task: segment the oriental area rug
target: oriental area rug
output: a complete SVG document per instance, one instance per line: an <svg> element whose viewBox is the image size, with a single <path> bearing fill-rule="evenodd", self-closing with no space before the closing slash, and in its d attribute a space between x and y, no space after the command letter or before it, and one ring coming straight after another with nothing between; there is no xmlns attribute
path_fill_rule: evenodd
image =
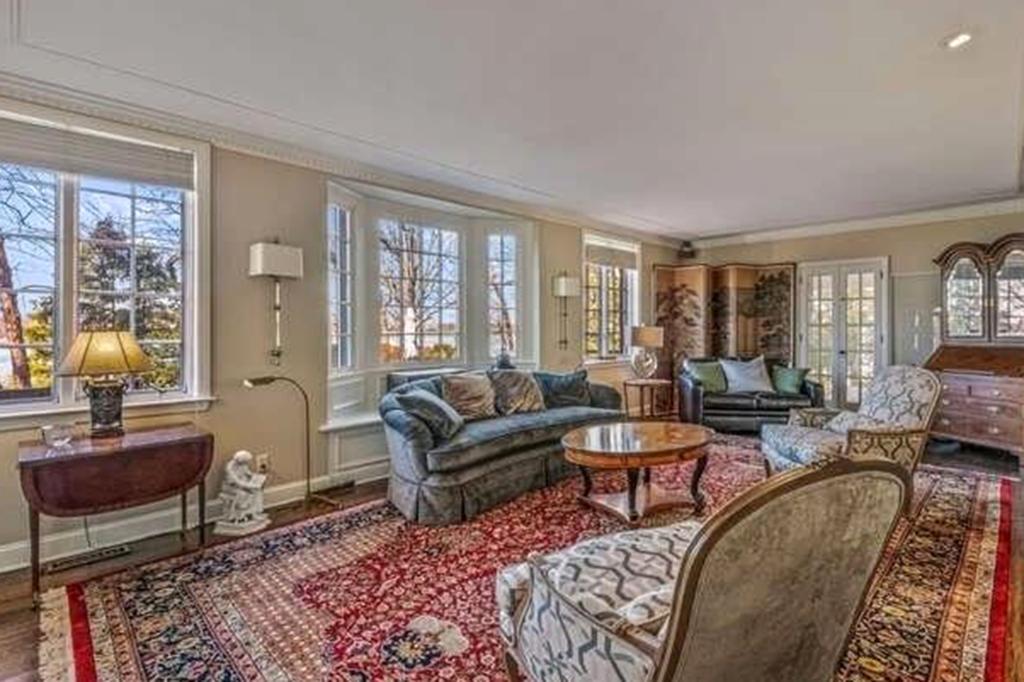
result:
<svg viewBox="0 0 1024 682"><path fill-rule="evenodd" d="M440 529L409 524L386 501L373 502L211 548L47 592L41 616L40 677L44 680L276 680L281 681L506 680L494 598L495 571L534 552L552 551L587 537L623 529L619 522L578 503L579 480L568 480L498 507L465 524ZM842 681L919 681L1003 682L1008 603L1011 487L1010 480L922 466L915 478L915 498L910 518L901 522L890 543L836 678ZM764 478L761 459L754 439L719 437L702 482L712 511ZM658 469L654 477L665 486L687 487L692 464ZM649 521L665 524L689 515L683 510ZM622 485L622 481L606 476L597 485Z"/></svg>

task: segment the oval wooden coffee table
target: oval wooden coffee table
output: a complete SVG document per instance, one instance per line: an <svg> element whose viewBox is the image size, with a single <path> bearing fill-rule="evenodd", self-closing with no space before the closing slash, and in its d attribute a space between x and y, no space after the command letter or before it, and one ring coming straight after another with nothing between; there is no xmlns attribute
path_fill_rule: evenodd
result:
<svg viewBox="0 0 1024 682"><path fill-rule="evenodd" d="M622 422L582 427L571 431L561 439L566 459L580 467L583 478L583 493L579 499L594 507L611 512L630 523L635 523L645 516L659 510L693 503L697 516L703 512L705 500L698 486L707 463L707 447L714 435L714 430L699 425L675 422ZM661 488L651 481L650 467L672 464L696 459L695 469L691 480L689 497ZM627 491L615 493L593 493L591 474L591 470L627 470Z"/></svg>

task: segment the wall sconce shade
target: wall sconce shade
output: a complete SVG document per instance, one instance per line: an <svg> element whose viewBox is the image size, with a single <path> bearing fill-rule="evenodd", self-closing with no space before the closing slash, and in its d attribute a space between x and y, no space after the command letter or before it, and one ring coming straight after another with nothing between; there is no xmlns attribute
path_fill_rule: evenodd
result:
<svg viewBox="0 0 1024 682"><path fill-rule="evenodd" d="M581 295L581 284L579 278L568 276L565 272L554 277L552 289L554 297L561 298L577 297Z"/></svg>
<svg viewBox="0 0 1024 682"><path fill-rule="evenodd" d="M301 248L297 247L274 243L261 242L250 245L250 253L249 276L266 276L293 279L301 279L303 275L303 253Z"/></svg>

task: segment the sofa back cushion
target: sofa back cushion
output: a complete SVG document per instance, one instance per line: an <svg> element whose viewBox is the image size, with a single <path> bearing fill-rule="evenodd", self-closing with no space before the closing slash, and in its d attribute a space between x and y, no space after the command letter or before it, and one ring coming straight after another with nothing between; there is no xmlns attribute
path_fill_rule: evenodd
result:
<svg viewBox="0 0 1024 682"><path fill-rule="evenodd" d="M727 392L774 392L774 388L768 375L764 358L760 357L750 361L732 360L725 360L719 361L726 378Z"/></svg>
<svg viewBox="0 0 1024 682"><path fill-rule="evenodd" d="M791 368L780 364L776 364L771 368L772 382L776 392L791 395L798 395L802 393L803 384L810 370L807 368Z"/></svg>
<svg viewBox="0 0 1024 682"><path fill-rule="evenodd" d="M684 370L694 378L700 382L705 393L724 393L727 389L726 377L719 360L693 360L687 359L684 363Z"/></svg>
<svg viewBox="0 0 1024 682"><path fill-rule="evenodd" d="M488 372L495 395L495 406L499 414L506 415L522 412L533 412L545 409L544 398L540 387L531 372L512 369L499 369Z"/></svg>
<svg viewBox="0 0 1024 682"><path fill-rule="evenodd" d="M467 421L479 419L484 419L497 416L495 408L495 394L490 380L486 374L474 373L467 373L441 377L442 393L442 398L450 405Z"/></svg>
<svg viewBox="0 0 1024 682"><path fill-rule="evenodd" d="M579 370L569 373L534 372L533 375L541 389L545 405L549 409L560 407L591 406L591 400L586 370Z"/></svg>
<svg viewBox="0 0 1024 682"><path fill-rule="evenodd" d="M399 406L406 411L426 423L434 436L439 439L450 439L464 426L464 419L454 408L437 395L421 388L396 393L395 399Z"/></svg>

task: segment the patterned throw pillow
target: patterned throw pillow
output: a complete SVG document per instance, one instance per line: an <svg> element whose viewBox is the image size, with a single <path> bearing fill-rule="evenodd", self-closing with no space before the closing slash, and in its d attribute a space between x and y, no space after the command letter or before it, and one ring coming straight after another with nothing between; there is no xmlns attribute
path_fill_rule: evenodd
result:
<svg viewBox="0 0 1024 682"><path fill-rule="evenodd" d="M807 368L792 368L779 365L775 365L772 369L772 382L776 391L783 394L796 395L801 394L804 381L810 370Z"/></svg>
<svg viewBox="0 0 1024 682"><path fill-rule="evenodd" d="M442 394L444 401L450 405L467 421L490 418L497 416L495 409L495 394L490 380L485 374L473 373L460 374L442 376Z"/></svg>
<svg viewBox="0 0 1024 682"><path fill-rule="evenodd" d="M721 393L726 391L727 387L726 378L721 365L717 360L700 362L687 359L684 363L684 369L691 375L700 382L705 393Z"/></svg>
<svg viewBox="0 0 1024 682"><path fill-rule="evenodd" d="M533 412L545 409L544 397L538 383L530 372L512 369L501 369L488 372L495 395L495 404L498 414L507 415L519 412Z"/></svg>
<svg viewBox="0 0 1024 682"><path fill-rule="evenodd" d="M404 410L423 421L437 438L447 440L454 436L464 425L464 419L454 408L439 397L424 389L414 389L403 393L395 393L395 400Z"/></svg>
<svg viewBox="0 0 1024 682"><path fill-rule="evenodd" d="M764 358L761 356L751 361L729 360L721 360L720 364L726 377L728 393L745 392L774 392L774 388L768 375Z"/></svg>
<svg viewBox="0 0 1024 682"><path fill-rule="evenodd" d="M590 406L591 402L586 369L568 373L534 372L534 377L540 386L543 395L545 406L549 409L561 407Z"/></svg>
<svg viewBox="0 0 1024 682"><path fill-rule="evenodd" d="M891 426L886 423L865 415L850 411L844 410L839 413L824 425L825 430L838 434L845 435L851 430L863 430L870 431L885 430Z"/></svg>

